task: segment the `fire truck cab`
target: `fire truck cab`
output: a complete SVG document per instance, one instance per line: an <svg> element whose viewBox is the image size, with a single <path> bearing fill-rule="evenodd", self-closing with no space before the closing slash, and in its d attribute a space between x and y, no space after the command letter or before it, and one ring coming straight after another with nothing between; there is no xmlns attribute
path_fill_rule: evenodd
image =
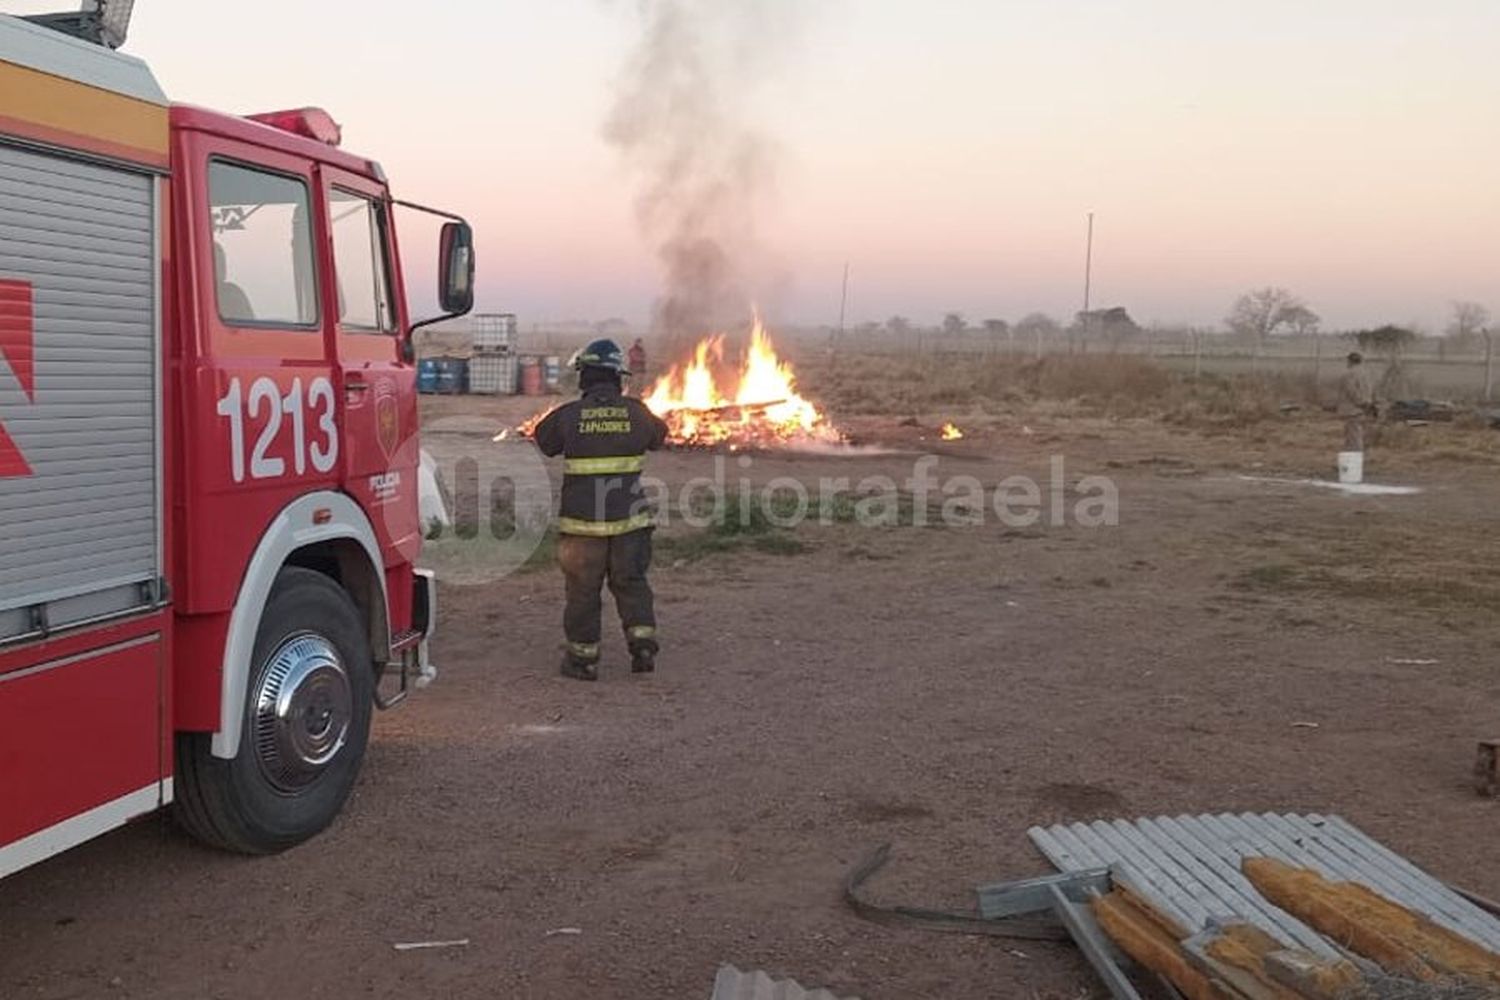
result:
<svg viewBox="0 0 1500 1000"><path fill-rule="evenodd" d="M340 149L334 120L314 108L245 118L169 103L144 62L37 23L0 15L0 877L170 803L191 832L224 848L259 854L294 845L328 825L350 793L365 749L374 707L392 705L423 670L435 612L433 576L419 569L418 414L411 335L390 194L380 165ZM447 215L439 251L439 296L446 316L467 312L472 300L473 253L468 225Z"/></svg>

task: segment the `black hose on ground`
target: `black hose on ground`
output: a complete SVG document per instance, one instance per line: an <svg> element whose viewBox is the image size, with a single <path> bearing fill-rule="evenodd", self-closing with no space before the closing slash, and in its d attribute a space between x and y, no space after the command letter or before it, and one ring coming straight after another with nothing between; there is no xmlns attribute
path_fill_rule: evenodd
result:
<svg viewBox="0 0 1500 1000"><path fill-rule="evenodd" d="M891 843L886 843L879 846L850 870L843 883L843 897L847 906L860 918L875 923L942 933L952 933L1024 940L1067 941L1071 938L1065 928L1053 921L1016 918L986 919L977 916L909 906L878 906L859 897L859 889L890 860Z"/></svg>

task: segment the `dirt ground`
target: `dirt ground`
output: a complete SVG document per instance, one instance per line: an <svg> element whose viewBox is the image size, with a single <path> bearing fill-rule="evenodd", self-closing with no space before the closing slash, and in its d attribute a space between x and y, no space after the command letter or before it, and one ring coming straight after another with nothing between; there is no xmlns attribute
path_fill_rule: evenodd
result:
<svg viewBox="0 0 1500 1000"><path fill-rule="evenodd" d="M658 674L632 678L618 633L608 626L605 679L589 686L556 676L561 580L546 566L480 586L443 587L437 684L376 722L365 771L345 814L325 836L277 858L248 860L201 849L158 819L107 836L0 884L0 997L13 998L451 997L456 998L707 998L719 963L760 968L867 1000L1100 997L1104 992L1071 947L942 935L863 924L839 904L841 875L875 844L894 841L894 859L872 888L883 901L966 908L975 885L1047 872L1025 835L1029 825L1065 820L1224 809L1337 812L1446 879L1500 897L1499 804L1477 798L1468 781L1476 739L1500 735L1495 658L1500 636L1500 524L1495 462L1469 447L1470 430L1402 427L1370 459L1370 480L1422 487L1418 496L1353 496L1289 480L1330 475L1339 428L1314 416L1213 435L1151 422L1018 414L922 413L918 428L871 416L849 428L896 453L757 457L750 478L887 475L904 482L922 449L941 456L935 476L1034 476L1050 494L1051 456L1064 456L1064 505L1072 508L1082 476L1108 476L1119 490L1119 524L949 527L809 525L791 531L799 544L774 554L747 547L703 554L665 532L656 576L665 646ZM433 400L429 416L482 411L498 425L523 417L526 401ZM671 452L652 458L652 471L674 485L708 472L712 455ZM397 953L393 942L463 938L466 948ZM931 428L951 416L966 427L965 440L938 445Z"/></svg>

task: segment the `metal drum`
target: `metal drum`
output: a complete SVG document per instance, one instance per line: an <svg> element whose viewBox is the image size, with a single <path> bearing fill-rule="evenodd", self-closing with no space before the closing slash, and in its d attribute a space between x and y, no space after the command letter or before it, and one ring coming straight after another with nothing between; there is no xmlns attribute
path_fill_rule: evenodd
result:
<svg viewBox="0 0 1500 1000"><path fill-rule="evenodd" d="M538 396L543 394L544 390L543 368L540 359L536 357L521 357L519 364L519 380L521 394L529 396Z"/></svg>

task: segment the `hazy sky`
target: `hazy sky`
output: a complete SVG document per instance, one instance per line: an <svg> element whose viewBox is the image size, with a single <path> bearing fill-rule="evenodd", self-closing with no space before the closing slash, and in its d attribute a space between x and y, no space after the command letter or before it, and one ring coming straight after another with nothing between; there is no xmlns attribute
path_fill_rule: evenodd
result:
<svg viewBox="0 0 1500 1000"><path fill-rule="evenodd" d="M744 115L774 143L775 192L756 216L757 236L785 280L763 293L773 317L810 324L836 321L842 265L851 263L850 322L902 313L924 321L958 309L974 320L1042 309L1066 318L1080 306L1085 213L1096 211L1094 304L1127 306L1138 320L1218 322L1239 290L1280 283L1305 296L1333 327L1407 319L1440 328L1452 298L1478 298L1500 311L1500 4L1492 0L927 0L766 0L798 16L758 42L766 56L744 88ZM634 185L600 131L638 24L635 0L435 0L426 4L297 2L215 3L139 0L127 50L148 60L173 99L242 113L318 103L343 123L346 148L382 161L398 195L466 212L479 232L481 309L515 311L527 320L619 315L644 320L659 287L656 260L634 223ZM69 5L0 0L0 11L19 12Z"/></svg>

